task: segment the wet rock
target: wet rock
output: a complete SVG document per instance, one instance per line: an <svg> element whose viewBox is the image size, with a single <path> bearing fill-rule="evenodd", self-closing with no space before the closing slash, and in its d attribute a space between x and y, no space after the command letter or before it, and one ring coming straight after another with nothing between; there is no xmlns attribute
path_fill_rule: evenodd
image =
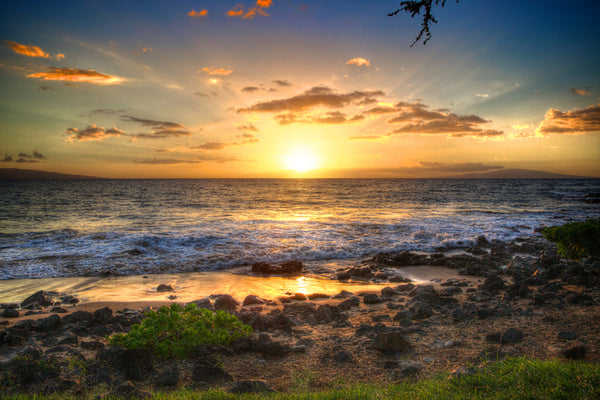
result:
<svg viewBox="0 0 600 400"><path fill-rule="evenodd" d="M340 312L339 308L328 304L324 304L319 306L315 312L314 317L317 323L321 324L325 324L334 322L344 317Z"/></svg>
<svg viewBox="0 0 600 400"><path fill-rule="evenodd" d="M19 313L17 310L13 309L4 309L0 315L0 317L7 318L17 318L19 317Z"/></svg>
<svg viewBox="0 0 600 400"><path fill-rule="evenodd" d="M341 290L337 295L333 296L334 299L347 298L353 295L353 293L345 290Z"/></svg>
<svg viewBox="0 0 600 400"><path fill-rule="evenodd" d="M212 360L202 359L197 361L196 361L192 371L191 379L196 382L203 382L209 384L213 384L234 381L230 374L226 372L223 368L213 363Z"/></svg>
<svg viewBox="0 0 600 400"><path fill-rule="evenodd" d="M411 301L420 301L431 305L435 305L440 303L441 299L438 293L432 285L419 285L408 294L412 298Z"/></svg>
<svg viewBox="0 0 600 400"><path fill-rule="evenodd" d="M213 304L212 304L210 299L208 298L203 298L205 299L200 299L189 302L196 304L197 308L202 308L210 310L212 310L214 309Z"/></svg>
<svg viewBox="0 0 600 400"><path fill-rule="evenodd" d="M47 291L41 290L26 298L20 305L22 309L34 307L38 306L41 307L45 307L49 306L53 304L52 298L48 295Z"/></svg>
<svg viewBox="0 0 600 400"><path fill-rule="evenodd" d="M412 346L402 331L398 330L388 330L390 331L379 332L376 336L373 344L374 348L384 353L391 352L404 353L410 351L412 348Z"/></svg>
<svg viewBox="0 0 600 400"><path fill-rule="evenodd" d="M412 283L405 283L407 284L403 284L396 287L396 291L397 290L401 293L406 293L411 291L417 286Z"/></svg>
<svg viewBox="0 0 600 400"><path fill-rule="evenodd" d="M156 380L157 385L164 387L169 387L176 386L179 380L180 376L180 372L177 364L174 364L159 374Z"/></svg>
<svg viewBox="0 0 600 400"><path fill-rule="evenodd" d="M57 313L65 314L69 312L64 308L59 306L58 306L53 306L50 312L53 313Z"/></svg>
<svg viewBox="0 0 600 400"><path fill-rule="evenodd" d="M265 303L265 301L259 297L255 295L250 295L246 296L243 302L243 306L258 305L266 304Z"/></svg>
<svg viewBox="0 0 600 400"><path fill-rule="evenodd" d="M160 284L156 289L156 291L160 293L165 292L170 292L174 291L174 287L172 285L168 284Z"/></svg>
<svg viewBox="0 0 600 400"><path fill-rule="evenodd" d="M492 276L490 276L485 279L484 283L478 286L480 290L491 291L496 291L503 290L507 287L503 279L496 275Z"/></svg>
<svg viewBox="0 0 600 400"><path fill-rule="evenodd" d="M307 295L307 298L312 301L312 300L319 299L326 299L330 298L330 296L326 294L322 293L312 293Z"/></svg>
<svg viewBox="0 0 600 400"><path fill-rule="evenodd" d="M390 298L399 294L399 293L397 290L390 287L386 287L381 290L381 297L386 298Z"/></svg>
<svg viewBox="0 0 600 400"><path fill-rule="evenodd" d="M382 302L382 300L378 295L373 293L374 294L365 294L363 298L363 303L366 304L378 304Z"/></svg>
<svg viewBox="0 0 600 400"><path fill-rule="evenodd" d="M254 273L262 275L295 275L303 273L303 265L301 261L297 260L293 260L291 261L284 262L279 265L275 265L265 262L257 262L252 265L251 270Z"/></svg>
<svg viewBox="0 0 600 400"><path fill-rule="evenodd" d="M381 253L373 257L372 261L376 263L395 267L410 266L429 265L429 258L427 255L419 254L408 251L400 251L402 252L390 253Z"/></svg>
<svg viewBox="0 0 600 400"><path fill-rule="evenodd" d="M239 302L234 299L231 295L227 294L223 294L221 295L217 295L214 302L214 308L217 310L222 310L230 312L235 311L239 303Z"/></svg>
<svg viewBox="0 0 600 400"><path fill-rule="evenodd" d="M230 393L238 394L253 393L269 393L274 391L265 381L259 380L244 380L235 382L226 390Z"/></svg>
<svg viewBox="0 0 600 400"><path fill-rule="evenodd" d="M586 346L582 344L575 344L573 345L568 347L562 350L561 353L565 358L572 360L580 360L584 358L585 358L587 351L587 346Z"/></svg>
<svg viewBox="0 0 600 400"><path fill-rule="evenodd" d="M338 309L344 311L350 310L350 309L354 307L358 307L360 304L360 300L358 297L354 296L343 301L337 305Z"/></svg>

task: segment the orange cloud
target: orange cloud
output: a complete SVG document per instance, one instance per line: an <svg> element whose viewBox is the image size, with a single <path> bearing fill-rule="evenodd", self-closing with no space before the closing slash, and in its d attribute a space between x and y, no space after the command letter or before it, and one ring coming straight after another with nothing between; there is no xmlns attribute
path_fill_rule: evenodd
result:
<svg viewBox="0 0 600 400"><path fill-rule="evenodd" d="M24 45L11 41L6 40L3 42L15 52L15 53L31 57L36 57L49 58L50 56L49 54L43 51L40 47L31 45Z"/></svg>
<svg viewBox="0 0 600 400"><path fill-rule="evenodd" d="M232 70L228 70L223 68L209 67L211 68L205 67L201 70L209 75L227 76L233 73L234 71Z"/></svg>
<svg viewBox="0 0 600 400"><path fill-rule="evenodd" d="M589 91L582 89L573 88L569 90L574 94L582 96L588 96L592 94Z"/></svg>
<svg viewBox="0 0 600 400"><path fill-rule="evenodd" d="M270 16L262 9L269 8L272 4L272 0L257 0L256 5L246 10L245 9L244 5L240 4L237 5L226 13L230 17L241 17L245 19L253 19L256 15L265 16Z"/></svg>
<svg viewBox="0 0 600 400"><path fill-rule="evenodd" d="M84 70L76 68L60 67L48 67L46 72L38 72L27 75L27 77L45 80L75 82L83 82L104 85L119 84L125 81L126 79L97 72L93 70Z"/></svg>
<svg viewBox="0 0 600 400"><path fill-rule="evenodd" d="M364 58L360 57L356 57L346 62L347 65L366 66L370 66L370 61Z"/></svg>
<svg viewBox="0 0 600 400"><path fill-rule="evenodd" d="M546 113L545 118L536 130L536 134L550 134L554 133L561 134L583 134L596 132L600 132L600 104L596 104L583 109L563 112L552 108Z"/></svg>
<svg viewBox="0 0 600 400"><path fill-rule="evenodd" d="M208 10L207 9L203 9L199 11L192 10L187 14L189 17L196 18L204 17L208 14Z"/></svg>
<svg viewBox="0 0 600 400"><path fill-rule="evenodd" d="M69 142L78 141L91 141L95 140L99 141L109 137L116 137L123 136L124 132L115 127L107 129L103 127L99 127L95 124L93 124L83 129L69 128L64 131L70 135L68 139Z"/></svg>

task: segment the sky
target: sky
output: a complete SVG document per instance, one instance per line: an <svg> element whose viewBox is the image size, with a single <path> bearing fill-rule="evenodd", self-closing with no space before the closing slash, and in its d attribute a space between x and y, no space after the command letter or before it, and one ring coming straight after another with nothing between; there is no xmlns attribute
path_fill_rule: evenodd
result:
<svg viewBox="0 0 600 400"><path fill-rule="evenodd" d="M365 177L408 178L435 177L514 168L530 169L565 174L600 177L600 1L451 0L433 11L438 23L432 25L430 42L412 44L420 31L420 21L402 13L390 18L387 14L397 10L400 1L244 0L146 1L59 0L0 2L0 168L22 168L114 178L180 178Z"/></svg>

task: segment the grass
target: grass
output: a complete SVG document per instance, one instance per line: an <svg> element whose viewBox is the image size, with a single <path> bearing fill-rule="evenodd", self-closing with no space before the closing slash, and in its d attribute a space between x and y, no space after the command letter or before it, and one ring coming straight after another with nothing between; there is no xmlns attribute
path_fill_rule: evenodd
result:
<svg viewBox="0 0 600 400"><path fill-rule="evenodd" d="M449 379L447 373L438 375L418 381L387 385L351 385L346 387L311 393L305 386L291 393L256 394L234 395L221 390L197 391L183 388L167 393L155 392L152 398L158 400L256 400L262 399L283 400L293 399L306 400L423 400L437 399L441 400L462 399L500 400L511 399L600 399L600 366L581 362L541 361L524 358L513 358L491 364L472 375ZM15 395L4 397L0 394L0 398L10 400L42 400L75 399L86 398L62 393L55 395ZM95 398L99 393L90 394L88 398ZM106 399L117 399L107 395Z"/></svg>

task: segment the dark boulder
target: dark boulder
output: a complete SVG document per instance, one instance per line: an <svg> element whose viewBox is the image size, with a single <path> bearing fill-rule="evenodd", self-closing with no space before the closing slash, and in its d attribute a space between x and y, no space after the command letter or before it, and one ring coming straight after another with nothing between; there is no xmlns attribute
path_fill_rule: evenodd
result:
<svg viewBox="0 0 600 400"><path fill-rule="evenodd" d="M155 370L153 366L152 352L148 349L139 348L141 349L127 349L122 355L120 370L125 376L127 379L135 381L141 381L154 374Z"/></svg>
<svg viewBox="0 0 600 400"><path fill-rule="evenodd" d="M214 308L217 310L223 310L229 312L235 311L240 302L234 299L231 295L227 294L223 294L221 295L217 295L214 302Z"/></svg>
<svg viewBox="0 0 600 400"><path fill-rule="evenodd" d="M396 329L392 330L389 330L377 333L375 337L373 345L375 349L385 353L390 352L405 353L411 350L412 346L402 331Z"/></svg>
<svg viewBox="0 0 600 400"><path fill-rule="evenodd" d="M488 276L485 280L483 284L479 285L479 289L481 290L490 291L496 291L503 290L506 288L506 284L503 279L496 275L492 276Z"/></svg>
<svg viewBox="0 0 600 400"><path fill-rule="evenodd" d="M425 319L431 317L434 313L432 308L429 304L419 301L413 303L413 305L409 308L410 314L412 319Z"/></svg>
<svg viewBox="0 0 600 400"><path fill-rule="evenodd" d="M366 304L378 304L382 302L382 299L376 294L372 293L370 294L365 294L363 297L363 303Z"/></svg>
<svg viewBox="0 0 600 400"><path fill-rule="evenodd" d="M168 284L160 284L156 289L156 291L160 293L165 292L170 292L174 291L174 287L172 285Z"/></svg>
<svg viewBox="0 0 600 400"><path fill-rule="evenodd" d="M570 340L568 341L574 340L578 338L578 336L575 332L562 330L558 334L558 339L565 340Z"/></svg>
<svg viewBox="0 0 600 400"><path fill-rule="evenodd" d="M243 306L257 305L261 305L266 303L264 300L259 297L255 295L250 295L246 296L243 302Z"/></svg>
<svg viewBox="0 0 600 400"><path fill-rule="evenodd" d="M208 298L203 298L205 299L200 299L189 302L196 304L196 307L200 309L201 308L205 309L212 310L214 309L213 304L212 304L210 299Z"/></svg>
<svg viewBox="0 0 600 400"><path fill-rule="evenodd" d="M314 313L314 317L317 323L321 324L325 324L334 322L344 317L344 315L340 313L340 308L331 305L325 304L319 306Z"/></svg>
<svg viewBox="0 0 600 400"><path fill-rule="evenodd" d="M32 329L39 332L47 332L54 331L62 326L62 321L60 317L56 314L52 314L45 318L35 321L32 326Z"/></svg>
<svg viewBox="0 0 600 400"><path fill-rule="evenodd" d="M41 290L28 297L22 302L20 306L22 309L34 307L46 307L52 305L53 303L52 299L46 291Z"/></svg>
<svg viewBox="0 0 600 400"><path fill-rule="evenodd" d="M358 307L360 304L360 300L358 297L354 296L349 298L348 298L337 305L338 309L344 311L350 310L350 309L354 307Z"/></svg>
<svg viewBox="0 0 600 400"><path fill-rule="evenodd" d="M575 344L573 345L568 347L562 350L561 353L565 358L572 360L580 360L584 358L585 358L587 351L587 346L586 346L582 344Z"/></svg>
<svg viewBox="0 0 600 400"><path fill-rule="evenodd" d="M284 262L279 265L275 265L265 262L258 262L253 264L251 268L251 272L261 275L294 275L301 274L303 270L303 265L301 261L297 260L292 260Z"/></svg>
<svg viewBox="0 0 600 400"><path fill-rule="evenodd" d="M177 364L174 364L159 374L156 380L157 385L164 387L169 387L176 386L179 380L180 376L180 372Z"/></svg>
<svg viewBox="0 0 600 400"><path fill-rule="evenodd" d="M0 317L5 318L18 318L19 316L19 312L15 309L4 309L0 315Z"/></svg>
<svg viewBox="0 0 600 400"><path fill-rule="evenodd" d="M75 311L74 313L68 314L63 317L62 318L62 323L65 325L75 323L82 323L80 322L88 323L92 321L93 319L93 314L89 312L85 311Z"/></svg>
<svg viewBox="0 0 600 400"><path fill-rule="evenodd" d="M500 342L503 344L514 344L518 343L523 339L524 335L524 333L520 330L516 328L509 328L503 332L500 338Z"/></svg>
<svg viewBox="0 0 600 400"><path fill-rule="evenodd" d="M114 317L113 316L113 312L110 308L106 307L102 308L95 311L94 310L93 317L93 322L97 324L108 324L112 322Z"/></svg>

